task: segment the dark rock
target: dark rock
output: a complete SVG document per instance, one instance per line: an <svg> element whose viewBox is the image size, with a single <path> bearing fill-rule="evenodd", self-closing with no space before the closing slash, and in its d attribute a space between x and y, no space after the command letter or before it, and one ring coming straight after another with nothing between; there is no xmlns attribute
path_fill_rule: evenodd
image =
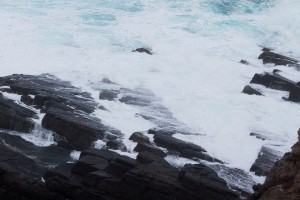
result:
<svg viewBox="0 0 300 200"><path fill-rule="evenodd" d="M27 95L23 95L22 97L21 95L21 102L22 102L27 105L32 105L33 103L33 98L32 97Z"/></svg>
<svg viewBox="0 0 300 200"><path fill-rule="evenodd" d="M269 86L271 89L286 91L287 91L291 90L287 87L287 84L283 82L274 81L270 83Z"/></svg>
<svg viewBox="0 0 300 200"><path fill-rule="evenodd" d="M38 118L35 112L18 104L11 100L6 98L1 95L0 98L0 106L5 107L14 111L18 116L26 118Z"/></svg>
<svg viewBox="0 0 300 200"><path fill-rule="evenodd" d="M103 158L92 156L87 156L89 155L82 157L77 161L75 165L72 169L72 173L84 176L90 173L91 172L97 171L101 171L105 170L108 166L108 164L109 164L107 160Z"/></svg>
<svg viewBox="0 0 300 200"><path fill-rule="evenodd" d="M150 140L149 137L145 136L144 134L139 132L136 132L134 133L128 138L134 142L141 143L150 144Z"/></svg>
<svg viewBox="0 0 300 200"><path fill-rule="evenodd" d="M273 73L282 72L282 71L278 69L274 69L273 72Z"/></svg>
<svg viewBox="0 0 300 200"><path fill-rule="evenodd" d="M269 52L273 50L273 49L265 47L263 47L262 51L267 52Z"/></svg>
<svg viewBox="0 0 300 200"><path fill-rule="evenodd" d="M213 158L207 154L205 149L192 143L189 143L175 138L171 136L162 134L157 132L154 136L154 142L159 146L166 148L170 151L176 152L180 154L180 156L181 156L192 159L201 160L205 160L211 162L217 162L221 163L223 162L215 158Z"/></svg>
<svg viewBox="0 0 300 200"><path fill-rule="evenodd" d="M149 100L136 97L132 96L124 96L120 99L119 100L120 102L131 105L144 106L149 106L149 105L151 102Z"/></svg>
<svg viewBox="0 0 300 200"><path fill-rule="evenodd" d="M56 109L49 109L46 114L42 121L42 125L43 127L53 131L60 135L64 136L73 145L79 150L89 149L93 143L98 139L103 139L107 135L105 126L101 124L100 120L90 117L82 115L78 113L63 111Z"/></svg>
<svg viewBox="0 0 300 200"><path fill-rule="evenodd" d="M132 51L133 52L146 53L150 55L152 55L153 54L151 50L152 49L146 48L138 48Z"/></svg>
<svg viewBox="0 0 300 200"><path fill-rule="evenodd" d="M29 158L34 158L34 162L39 166L42 168L47 168L62 164L70 160L70 150L67 150L54 145L44 147L40 147L35 145L34 144L23 139L21 136L17 135L12 135L5 132L0 131L0 140L2 140L8 147L12 147L13 151L18 152L20 152L25 156Z"/></svg>
<svg viewBox="0 0 300 200"><path fill-rule="evenodd" d="M149 134L155 135L157 133L170 136L174 135L176 132L171 130L156 129L150 129L149 131L148 129L148 134Z"/></svg>
<svg viewBox="0 0 300 200"><path fill-rule="evenodd" d="M275 150L265 146L263 146L260 151L257 158L252 166L251 165L250 171L255 173L258 176L266 176L271 169L274 165L276 161L278 161L281 157L281 153Z"/></svg>
<svg viewBox="0 0 300 200"><path fill-rule="evenodd" d="M107 100L111 101L115 99L117 99L117 98L120 93L120 91L116 90L102 90L100 93L99 99L100 98L102 100Z"/></svg>
<svg viewBox="0 0 300 200"><path fill-rule="evenodd" d="M5 129L18 131L22 132L26 132L28 133L32 131L34 127L34 122L30 119L22 117L17 115L15 111L8 108L0 105L0 128Z"/></svg>
<svg viewBox="0 0 300 200"><path fill-rule="evenodd" d="M161 156L148 151L142 151L144 152L140 152L137 157L137 161L140 163L144 164L148 164L153 162L166 163L167 161Z"/></svg>
<svg viewBox="0 0 300 200"><path fill-rule="evenodd" d="M209 161L209 162L213 162L224 163L220 160L212 157L206 153L201 152L190 149L184 149L180 152L180 156L185 157L190 159L199 160L197 159Z"/></svg>
<svg viewBox="0 0 300 200"><path fill-rule="evenodd" d="M181 156L192 159L199 159L208 161L213 162L218 162L223 163L220 160L213 158L207 154L206 155L206 150L201 147L194 144L183 141L175 138L171 136L162 134L157 132L154 136L154 141L157 145L168 149L169 151L178 152Z"/></svg>
<svg viewBox="0 0 300 200"><path fill-rule="evenodd" d="M126 151L126 147L122 141L123 140L113 139L115 140L111 140L107 141L106 146L106 147L110 149L117 150Z"/></svg>
<svg viewBox="0 0 300 200"><path fill-rule="evenodd" d="M249 65L249 62L245 60L241 60L240 63L245 65Z"/></svg>
<svg viewBox="0 0 300 200"><path fill-rule="evenodd" d="M201 147L194 144L183 141L175 138L171 136L165 135L160 133L156 133L154 136L154 142L159 146L165 147L165 148L178 151L179 152L180 152L184 149L188 149L200 152L206 152L206 150Z"/></svg>
<svg viewBox="0 0 300 200"><path fill-rule="evenodd" d="M88 199L97 200L102 199L117 200L121 199L144 200L152 200L150 199L165 200L181 199L190 200L231 200L238 199L235 193L231 192L227 187L225 182L214 173L208 169L195 167L191 171L189 167L183 168L186 170L180 173L180 180L179 177L179 171L166 162L162 157L153 154L149 152L143 152L139 154L138 161L125 156L121 156L108 150L99 150L93 149L82 152L81 157L79 161L85 163L85 167L88 165L97 165L103 161L109 163L107 168L105 167L91 170L88 168L79 170L83 173L76 174L76 177L73 173L78 166L78 163L65 165L48 171L44 177L48 188L62 194L70 199L78 200L83 199ZM202 187L200 191L198 187L195 191L194 189L196 186L191 185L190 182ZM194 178L191 182L189 173ZM101 158L100 162L96 159Z"/></svg>
<svg viewBox="0 0 300 200"><path fill-rule="evenodd" d="M289 57L284 56L279 54L274 53L270 51L265 51L257 58L263 60L263 64L271 63L277 65L282 65L297 64L298 62L298 61Z"/></svg>
<svg viewBox="0 0 300 200"><path fill-rule="evenodd" d="M135 160L130 158L126 156L122 156L117 158L111 162L110 163L106 171L111 174L117 176L122 176L130 170L134 168L136 166L136 162Z"/></svg>
<svg viewBox="0 0 300 200"><path fill-rule="evenodd" d="M56 199L61 200L63 199L61 195L50 192L46 187L41 181L41 175L45 169L44 169L39 166L31 159L27 157L20 153L14 151L0 142L0 179L0 197L2 194L3 200L24 200L28 199L33 200L39 200L43 199L47 200Z"/></svg>
<svg viewBox="0 0 300 200"><path fill-rule="evenodd" d="M88 149L90 150L85 150L81 152L80 157L81 158L85 156L92 156L102 158L108 161L110 161L116 159L120 155L112 151L105 149L100 149L102 150L96 149Z"/></svg>
<svg viewBox="0 0 300 200"><path fill-rule="evenodd" d="M234 199L234 198L238 199L238 195L227 188L226 182L218 176L216 172L210 168L202 164L192 165L187 163L181 171L179 177L181 184L185 187L195 191L200 194L205 195L202 199ZM205 192L207 193L203 194L203 190L207 191Z"/></svg>
<svg viewBox="0 0 300 200"><path fill-rule="evenodd" d="M239 194L242 198L249 196L252 192L252 191L249 187L249 185L254 185L255 183L253 179L252 175L250 175L248 171L246 171L236 168L229 167L223 164L214 164L216 163L209 165L209 167L215 170L219 176L220 177L226 181L229 187L239 193Z"/></svg>
<svg viewBox="0 0 300 200"><path fill-rule="evenodd" d="M165 157L167 154L160 149L149 144L142 143L138 143L134 150L134 151L139 152L149 152L153 154L161 157Z"/></svg>
<svg viewBox="0 0 300 200"><path fill-rule="evenodd" d="M280 74L275 73L271 74L272 73L265 73L263 74L255 74L250 83L260 84L266 86L266 87L270 87L270 85L275 84L275 85L279 83L280 83L282 87L282 85L285 84L284 87L285 90L289 91L296 87L296 82L293 81L279 75Z"/></svg>
<svg viewBox="0 0 300 200"><path fill-rule="evenodd" d="M251 95L261 95L263 94L250 86L249 85L245 86L245 87L242 92L243 93Z"/></svg>
<svg viewBox="0 0 300 200"><path fill-rule="evenodd" d="M34 127L34 122L29 118L38 118L35 112L20 105L9 99L6 99L1 93L0 98L0 128L5 129L18 131L22 132L26 132L28 133L32 131Z"/></svg>
<svg viewBox="0 0 300 200"><path fill-rule="evenodd" d="M298 87L293 87L290 91L290 93L288 99L290 101L296 102L300 102L300 87L296 86Z"/></svg>

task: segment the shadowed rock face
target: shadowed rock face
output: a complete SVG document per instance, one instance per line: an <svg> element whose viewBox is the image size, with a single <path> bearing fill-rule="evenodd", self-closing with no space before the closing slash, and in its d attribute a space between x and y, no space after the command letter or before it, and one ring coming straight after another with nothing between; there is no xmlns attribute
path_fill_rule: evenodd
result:
<svg viewBox="0 0 300 200"><path fill-rule="evenodd" d="M256 191L247 199L252 200L296 200L300 199L300 184L299 186L300 180L300 128L298 132L299 137L298 138L298 142L292 147L292 151L284 155L282 159L275 163L274 167L271 170L267 176L265 182L262 186L258 186L254 187Z"/></svg>

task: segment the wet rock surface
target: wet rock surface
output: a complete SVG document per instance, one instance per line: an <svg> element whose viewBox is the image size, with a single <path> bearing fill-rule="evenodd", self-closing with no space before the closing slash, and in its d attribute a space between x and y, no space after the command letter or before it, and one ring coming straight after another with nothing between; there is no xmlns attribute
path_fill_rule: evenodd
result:
<svg viewBox="0 0 300 200"><path fill-rule="evenodd" d="M58 191L70 199L81 199L85 196L94 199L185 199L239 199L235 193L228 189L224 180L220 179L214 171L208 167L203 165L188 165L180 171L167 163L162 161L161 157L152 155L152 160L147 162L141 162L125 156L121 156L108 150L93 150L93 153L83 151L79 160L75 165L61 166L47 172L44 177L46 181L46 185L52 190ZM196 185L200 187L195 191ZM68 191L73 189L72 194Z"/></svg>
<svg viewBox="0 0 300 200"><path fill-rule="evenodd" d="M202 147L176 139L173 135L178 132L190 134L181 130L177 130L175 118L169 117L167 121L162 120L164 116L171 116L167 109L157 104L157 98L143 91L135 91L119 87L119 92L100 89L100 100L117 101L129 105L162 110L157 119L140 113L142 117L156 123L160 127L147 133L135 132L129 139L137 144L135 151L139 153L136 160L114 152L107 149L127 151L122 139L124 135L118 130L103 124L101 120L93 115L94 110L101 107L90 95L73 86L69 83L47 74L36 76L16 74L10 76L0 77L0 198L4 200L22 200L61 199L80 200L84 199L103 200L134 199L138 200L159 199L216 200L239 199L238 194L229 189L226 182L218 176L213 169L205 165L186 165L181 169L173 167L164 159L168 154L175 154L187 158L212 162L219 161L209 156ZM49 145L43 146L45 144L34 145L31 141L35 136L48 141L50 136L54 138ZM70 154L73 149L82 151L78 161L71 159ZM104 144L101 150L94 149L95 142L99 140ZM11 100L6 97L7 94L18 96L19 100ZM116 85L115 83L105 80L102 84ZM154 136L154 141L149 139ZM24 137L30 140L25 141ZM163 151L160 147L166 148ZM161 129L163 124L165 129Z"/></svg>
<svg viewBox="0 0 300 200"><path fill-rule="evenodd" d="M274 90L282 91L286 91L290 94L286 97L286 96L281 97L285 100L296 102L300 102L300 86L298 80L292 80L282 75L281 70L274 69L273 72L267 72L260 74L255 74L250 82L251 85L246 85L242 92L246 94L253 95L253 94L260 95L264 94L252 87L258 84ZM267 48L262 49L263 52L258 58L263 60L263 64L269 64L289 66L295 67L298 71L300 68L299 61L295 59L282 55L273 52Z"/></svg>
<svg viewBox="0 0 300 200"><path fill-rule="evenodd" d="M299 137L298 138L298 142L292 147L292 151L284 155L281 160L275 163L274 167L270 171L267 176L264 184L259 186L255 186L255 192L247 199L252 200L294 200L300 199L299 185L300 165L300 129L298 132Z"/></svg>
<svg viewBox="0 0 300 200"><path fill-rule="evenodd" d="M285 56L272 52L271 50L267 48L263 48L262 51L263 51L258 58L263 60L263 64L267 64L269 63L277 65L297 65L297 64L299 61L295 59Z"/></svg>
<svg viewBox="0 0 300 200"><path fill-rule="evenodd" d="M279 152L269 147L263 146L260 151L257 158L252 166L251 165L250 171L254 172L256 175L261 176L266 176L274 165L276 161L277 161L282 157L281 152Z"/></svg>

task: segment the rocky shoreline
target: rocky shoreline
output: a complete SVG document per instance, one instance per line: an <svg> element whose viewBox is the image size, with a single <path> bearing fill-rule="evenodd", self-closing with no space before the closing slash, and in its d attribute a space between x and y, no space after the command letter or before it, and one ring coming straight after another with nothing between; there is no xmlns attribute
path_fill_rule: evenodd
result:
<svg viewBox="0 0 300 200"><path fill-rule="evenodd" d="M84 199L99 200L146 200L150 199L165 200L185 199L190 200L226 200L243 199L248 196L249 192L227 182L217 172L229 173L237 179L250 179L244 171L238 169L228 168L224 162L212 156L203 147L172 137L177 132L184 132L170 121L164 121L164 116L168 114L168 110L158 105L158 109L163 111L157 119L142 113L141 117L156 123L159 128L150 130L146 132L134 132L129 139L137 144L134 150L137 154L136 160L116 152L127 152L126 146L123 142L124 134L116 128L105 125L100 119L92 114L97 109L107 110L92 98L90 94L82 91L69 83L49 74L43 74L38 76L18 74L8 76L0 77L0 199L7 200L22 200L61 199L80 200ZM273 147L263 145L250 171L259 176L267 176L266 183L262 186L254 186L255 193L248 199L252 200L265 199L278 195L284 199L298 199L297 187L293 185L298 173L297 155L299 143L293 147L292 153L288 153L272 168L275 162L283 156ZM286 101L300 102L300 84L283 76L276 69L272 73L255 74L249 85L245 86L242 92L251 95L258 95L263 96L264 92L253 86L258 85L276 90L289 92L289 97L282 97ZM106 79L94 86L99 89L99 99L113 101L117 100L123 103L147 108L153 111L155 98L143 91L134 91L121 87ZM258 57L266 64L284 65L291 67L299 68L298 62L294 59L274 53L269 49L264 48L262 54ZM52 144L44 147L38 147L29 142L24 141L18 136L17 132L32 134L38 132L45 132L44 137L53 137ZM170 155L174 155L196 161L200 164L187 164L179 168L168 163L165 158ZM250 136L255 137L259 140L283 140L275 135L262 133L250 133ZM69 156L74 150L81 151L80 157L76 161ZM9 99L7 95L18 96L20 103ZM102 146L97 148L96 141L101 141ZM242 64L251 64L243 60ZM283 175L286 169L291 170Z"/></svg>

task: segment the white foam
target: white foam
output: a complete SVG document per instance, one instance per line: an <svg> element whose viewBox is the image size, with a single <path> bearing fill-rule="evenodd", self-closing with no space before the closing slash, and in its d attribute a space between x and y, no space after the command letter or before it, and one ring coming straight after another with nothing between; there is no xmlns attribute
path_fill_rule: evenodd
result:
<svg viewBox="0 0 300 200"><path fill-rule="evenodd" d="M81 152L79 151L74 150L70 153L70 157L74 160L79 160Z"/></svg>

